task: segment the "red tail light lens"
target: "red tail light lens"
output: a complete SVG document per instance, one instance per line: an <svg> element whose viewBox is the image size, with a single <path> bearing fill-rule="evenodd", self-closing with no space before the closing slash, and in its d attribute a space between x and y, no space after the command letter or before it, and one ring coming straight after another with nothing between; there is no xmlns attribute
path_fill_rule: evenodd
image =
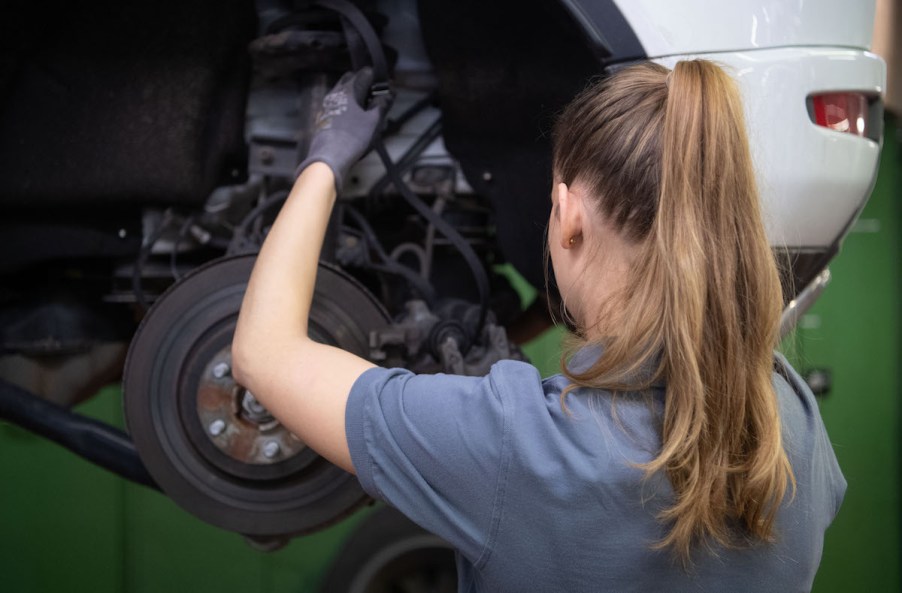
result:
<svg viewBox="0 0 902 593"><path fill-rule="evenodd" d="M862 137L871 137L870 107L868 96L862 93L849 92L817 94L809 97L810 113L813 122L821 126Z"/></svg>

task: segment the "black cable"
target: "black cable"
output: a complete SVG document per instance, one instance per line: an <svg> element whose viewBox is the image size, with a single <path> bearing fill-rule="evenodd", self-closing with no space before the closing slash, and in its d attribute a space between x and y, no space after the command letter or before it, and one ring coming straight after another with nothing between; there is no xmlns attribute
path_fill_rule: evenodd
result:
<svg viewBox="0 0 902 593"><path fill-rule="evenodd" d="M430 144L441 135L441 119L439 118L429 126L398 160L394 165L395 170L398 172L399 176L404 174L417 160ZM392 180L388 171L370 188L369 197L373 198L383 193Z"/></svg>
<svg viewBox="0 0 902 593"><path fill-rule="evenodd" d="M316 4L335 11L357 31L370 56L373 68L374 82L380 84L387 84L389 80L387 62L383 47L374 29L361 10L351 2L347 0L317 0Z"/></svg>
<svg viewBox="0 0 902 593"><path fill-rule="evenodd" d="M442 123L441 118L437 118L417 139L398 160L395 166L398 170L409 168L436 139L441 136L442 128Z"/></svg>
<svg viewBox="0 0 902 593"><path fill-rule="evenodd" d="M433 103L436 97L436 93L432 91L409 107L396 118L389 119L383 132L383 136L391 136L396 133L411 119Z"/></svg>
<svg viewBox="0 0 902 593"><path fill-rule="evenodd" d="M265 199L248 213L235 228L233 235L226 252L230 255L237 253L242 248L248 227L260 216L277 203L282 202L286 200L289 192L286 189L275 193Z"/></svg>
<svg viewBox="0 0 902 593"><path fill-rule="evenodd" d="M344 36L348 49L351 60L351 70L358 71L366 66L365 58L368 52L367 51L363 39L354 26L348 19L342 16L340 19Z"/></svg>
<svg viewBox="0 0 902 593"><path fill-rule="evenodd" d="M435 294L434 289L426 279L392 258L386 253L374 231L364 216L357 209L347 205L341 208L352 217L363 234L365 242L375 251L383 265L368 263L366 267L373 270L391 273L402 277L410 283L430 306L435 303Z"/></svg>
<svg viewBox="0 0 902 593"><path fill-rule="evenodd" d="M349 205L344 205L342 208L343 212L351 215L360 230L364 235L365 239L376 252L383 261L390 259L377 237L373 228L359 210Z"/></svg>
<svg viewBox="0 0 902 593"><path fill-rule="evenodd" d="M374 146L386 169L387 174L404 199L423 217L427 220L455 246L470 268L477 286L480 299L480 311L477 327L477 336L484 326L488 312L490 287L488 276L478 257L473 249L459 233L437 213L412 192L403 180L395 164L390 157L381 138L377 138Z"/></svg>

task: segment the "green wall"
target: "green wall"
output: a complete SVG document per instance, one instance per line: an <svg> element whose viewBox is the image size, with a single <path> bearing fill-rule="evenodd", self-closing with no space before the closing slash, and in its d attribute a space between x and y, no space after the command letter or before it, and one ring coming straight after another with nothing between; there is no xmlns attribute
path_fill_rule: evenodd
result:
<svg viewBox="0 0 902 593"><path fill-rule="evenodd" d="M849 487L839 516L828 532L823 559L814 590L818 592L893 592L902 590L900 582L900 452L900 402L902 398L902 226L902 164L899 146L899 130L894 119L887 122L881 167L874 193L831 267L833 281L807 317L803 318L794 340L794 361L798 369L825 368L832 372L833 390L821 400L822 414Z"/></svg>

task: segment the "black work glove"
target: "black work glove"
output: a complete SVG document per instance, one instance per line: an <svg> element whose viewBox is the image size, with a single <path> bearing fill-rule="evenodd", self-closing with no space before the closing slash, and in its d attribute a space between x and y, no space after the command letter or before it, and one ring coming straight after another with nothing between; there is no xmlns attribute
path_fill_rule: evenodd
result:
<svg viewBox="0 0 902 593"><path fill-rule="evenodd" d="M314 162L321 161L328 165L335 175L336 189L340 192L343 178L351 167L366 153L379 127L384 108L380 105L365 108L367 96L373 81L372 69L367 67L355 72L346 72L330 92L324 97L322 107L316 121L316 132L310 146L307 157L297 168L296 176L300 174L306 167Z"/></svg>

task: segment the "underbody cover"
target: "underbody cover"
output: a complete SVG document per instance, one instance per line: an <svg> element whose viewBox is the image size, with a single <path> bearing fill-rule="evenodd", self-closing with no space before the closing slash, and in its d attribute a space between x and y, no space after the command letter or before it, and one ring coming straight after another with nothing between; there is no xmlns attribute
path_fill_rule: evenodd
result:
<svg viewBox="0 0 902 593"><path fill-rule="evenodd" d="M5 3L0 26L0 172L0 206L5 210L60 208L72 210L101 205L199 204L234 166L244 167L243 123L249 64L247 45L256 31L253 2L219 2L215 0L187 0L172 2L102 0L85 4L57 1L38 3L20 0Z"/></svg>

